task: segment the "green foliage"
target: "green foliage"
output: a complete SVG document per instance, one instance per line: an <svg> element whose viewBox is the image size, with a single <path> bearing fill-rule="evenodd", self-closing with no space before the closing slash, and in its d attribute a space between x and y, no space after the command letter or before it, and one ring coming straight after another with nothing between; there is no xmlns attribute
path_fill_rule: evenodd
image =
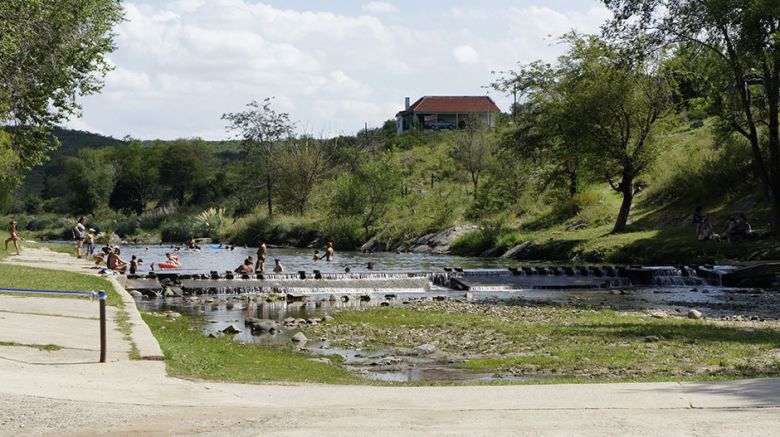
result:
<svg viewBox="0 0 780 437"><path fill-rule="evenodd" d="M79 291L95 291L104 290L108 293L107 304L114 306L122 306L122 299L107 280L96 276L86 275L80 273L66 272L36 268L17 266L6 264L0 264L0 287L54 290ZM83 297L64 297L70 299Z"/></svg>
<svg viewBox="0 0 780 437"><path fill-rule="evenodd" d="M331 200L330 213L331 220L337 221L346 220L360 225L364 231L363 238L368 239L372 234L379 221L399 194L400 182L400 168L393 160L393 154L386 153L382 157L363 163L352 173L343 173L335 181Z"/></svg>
<svg viewBox="0 0 780 437"><path fill-rule="evenodd" d="M263 213L258 212L238 220L222 232L224 239L235 244L257 246L263 242L284 245L290 245L302 247L307 245L319 237L318 225L311 219L303 217L293 217L276 215L272 218Z"/></svg>
<svg viewBox="0 0 780 437"><path fill-rule="evenodd" d="M401 244L409 243L423 235L443 230L453 225L455 218L455 206L451 193L443 193L443 195L435 195L431 193L413 193L400 197L391 204L378 227L377 239L388 247L392 247Z"/></svg>
<svg viewBox="0 0 780 437"><path fill-rule="evenodd" d="M190 240L194 234L194 228L192 222L185 217L173 218L169 218L160 225L160 235L163 242L180 243Z"/></svg>
<svg viewBox="0 0 780 437"><path fill-rule="evenodd" d="M193 223L193 231L197 237L205 237L218 238L221 231L225 223L225 213L224 209L209 208L209 209L202 212L195 217Z"/></svg>
<svg viewBox="0 0 780 437"><path fill-rule="evenodd" d="M57 144L50 135L50 129L79 111L76 97L96 93L102 86L102 78L111 68L106 55L115 49L112 29L122 18L122 9L119 0L72 0L48 1L6 0L0 3L0 130L12 136L14 146L13 171L4 175L11 175L14 180L0 179L1 184L13 183L4 188L13 188L25 173L46 159L46 153ZM2 143L0 138L0 165L5 161Z"/></svg>
<svg viewBox="0 0 780 437"><path fill-rule="evenodd" d="M168 189L168 196L182 206L188 198L199 189L208 184L212 172L211 168L213 156L213 150L204 142L200 140L177 140L167 145L164 154L165 158L161 161L159 169L160 184Z"/></svg>
<svg viewBox="0 0 780 437"><path fill-rule="evenodd" d="M107 205L113 182L114 168L107 160L105 151L82 150L78 157L70 157L65 161L68 177L68 181L73 194L70 203L72 212L79 214L92 214Z"/></svg>

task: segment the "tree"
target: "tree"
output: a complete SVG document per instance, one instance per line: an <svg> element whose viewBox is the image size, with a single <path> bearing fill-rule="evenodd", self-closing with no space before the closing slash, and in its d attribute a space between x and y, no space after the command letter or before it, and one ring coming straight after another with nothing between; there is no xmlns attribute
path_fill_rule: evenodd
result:
<svg viewBox="0 0 780 437"><path fill-rule="evenodd" d="M480 178L489 166L489 162L495 149L495 142L490 136L490 132L484 121L480 118L474 117L467 121L467 126L463 135L459 136L452 151L453 157L468 174L473 186L473 194L475 197L479 186Z"/></svg>
<svg viewBox="0 0 780 437"><path fill-rule="evenodd" d="M335 188L331 203L331 210L336 218L356 218L363 229L365 239L369 238L379 220L387 210L391 202L397 197L400 186L400 171L389 153L365 162L354 172L343 173L335 180Z"/></svg>
<svg viewBox="0 0 780 437"><path fill-rule="evenodd" d="M208 182L211 172L209 164L214 154L202 140L177 140L166 146L165 157L162 161L159 168L160 184L169 189L169 196L176 200L179 205L184 205L186 198Z"/></svg>
<svg viewBox="0 0 780 437"><path fill-rule="evenodd" d="M651 65L627 62L622 53L595 38L586 38L575 43L570 52L571 61L577 66L576 74L566 78L567 85L573 90L568 111L578 126L592 170L610 184L612 188L622 196L622 203L612 232L625 232L636 189L635 181L652 163L657 155L656 145L651 138L657 123L671 108L671 87L658 62Z"/></svg>
<svg viewBox="0 0 780 437"><path fill-rule="evenodd" d="M293 135L294 124L290 122L289 113L277 112L271 107L272 98L265 98L262 103L255 101L250 102L246 111L235 113L227 113L222 115L222 119L229 122L228 130L238 132L238 137L242 139L242 148L245 154L245 160L247 164L246 175L255 180L259 176L265 178L265 189L268 213L269 217L273 215L273 198L276 182L279 175L278 167L273 163L277 156L279 143Z"/></svg>
<svg viewBox="0 0 780 437"><path fill-rule="evenodd" d="M95 150L85 149L76 157L68 157L65 162L65 166L68 177L68 182L72 193L70 203L72 212L79 214L94 214L107 205L114 181L114 169L107 155L108 150Z"/></svg>
<svg viewBox="0 0 780 437"><path fill-rule="evenodd" d="M645 53L670 44L692 45L708 51L721 66L718 75L725 79L724 87L712 89L719 94L718 116L730 134L742 137L751 145L753 165L763 191L771 205L771 234L780 235L780 2L763 0L606 0L606 6L614 12L615 18L606 29L608 35L634 48L641 48L640 53ZM716 86L719 81L713 77Z"/></svg>
<svg viewBox="0 0 780 437"><path fill-rule="evenodd" d="M112 158L116 172L116 182L110 196L109 206L115 209L132 212L139 215L146 211L148 203L159 196L160 173L159 168L164 159L164 152L162 147L157 145L145 146L136 140L126 146L115 149Z"/></svg>
<svg viewBox="0 0 780 437"><path fill-rule="evenodd" d="M102 78L111 68L106 56L115 49L112 27L122 19L120 0L5 0L0 3L0 129L9 134L13 159L13 172L6 174L5 185L17 186L25 173L45 159L47 152L59 143L50 135L50 129L79 111L77 97L98 92L102 86Z"/></svg>
<svg viewBox="0 0 780 437"><path fill-rule="evenodd" d="M281 175L281 186L280 191L282 202L302 216L304 215L306 205L312 192L316 186L320 182L327 165L328 157L322 143L312 138L300 138L302 139L287 141L276 162Z"/></svg>

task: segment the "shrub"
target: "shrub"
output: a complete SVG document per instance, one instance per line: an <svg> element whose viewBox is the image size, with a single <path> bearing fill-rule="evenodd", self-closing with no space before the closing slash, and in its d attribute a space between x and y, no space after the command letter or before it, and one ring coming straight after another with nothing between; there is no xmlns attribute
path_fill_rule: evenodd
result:
<svg viewBox="0 0 780 437"><path fill-rule="evenodd" d="M209 208L209 209L202 212L195 217L193 223L193 229L196 235L213 238L217 238L225 223L225 213L224 209Z"/></svg>
<svg viewBox="0 0 780 437"><path fill-rule="evenodd" d="M189 240L193 235L193 224L188 220L185 219L181 220L169 219L161 224L160 229L161 239L166 242L183 242Z"/></svg>
<svg viewBox="0 0 780 437"><path fill-rule="evenodd" d="M125 220L119 222L115 225L114 229L114 233L123 238L134 235L136 234L139 228L139 220L135 217L130 217Z"/></svg>

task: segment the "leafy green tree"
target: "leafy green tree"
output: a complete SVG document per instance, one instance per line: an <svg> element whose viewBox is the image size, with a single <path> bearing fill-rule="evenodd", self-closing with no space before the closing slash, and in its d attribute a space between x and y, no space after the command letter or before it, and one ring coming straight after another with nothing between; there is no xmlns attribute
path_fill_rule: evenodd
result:
<svg viewBox="0 0 780 437"><path fill-rule="evenodd" d="M93 214L106 206L114 183L114 169L110 161L107 150L95 150L85 149L79 153L77 157L68 157L65 162L69 186L71 190L71 197L70 201L71 211L78 214Z"/></svg>
<svg viewBox="0 0 780 437"><path fill-rule="evenodd" d="M570 54L578 67L578 73L573 77L571 86L577 90L570 101L569 112L580 130L593 171L609 183L612 188L622 196L622 203L612 232L625 232L634 196L637 190L636 180L654 161L658 154L657 144L652 139L657 123L671 108L672 87L670 82L662 71L654 69L660 64L632 64L624 62L622 54L595 38L589 38L574 45Z"/></svg>
<svg viewBox="0 0 780 437"><path fill-rule="evenodd" d="M387 153L375 159L366 161L353 172L342 173L335 181L335 189L331 201L331 215L337 220L344 218L357 220L363 229L365 240L371 236L378 221L385 213L393 200L399 195L400 181L400 170L394 162L391 154Z"/></svg>
<svg viewBox="0 0 780 437"><path fill-rule="evenodd" d="M608 35L646 53L671 44L695 46L712 54L719 67L711 80L715 86L711 89L718 97L717 113L728 133L744 138L751 146L754 168L762 188L771 205L771 232L776 235L780 233L780 2L768 0L604 0L605 5L613 12L615 17L606 30Z"/></svg>
<svg viewBox="0 0 780 437"><path fill-rule="evenodd" d="M159 168L165 157L163 149L160 145L146 146L136 140L126 146L115 149L112 158L116 172L116 182L110 196L109 207L139 215L146 211L148 203L160 197L160 175Z"/></svg>
<svg viewBox="0 0 780 437"><path fill-rule="evenodd" d="M321 181L328 162L328 157L322 143L312 138L303 138L287 142L275 162L279 169L281 176L279 193L283 205L303 216L309 199L314 189Z"/></svg>
<svg viewBox="0 0 780 437"><path fill-rule="evenodd" d="M272 98L265 98L262 103L253 101L246 105L250 109L237 113L227 113L222 115L222 119L229 122L228 130L237 132L242 141L242 148L246 165L245 175L249 178L250 186L254 187L259 179L264 179L268 216L273 216L273 199L279 174L279 170L275 163L277 156L280 142L293 136L294 125L290 120L288 113L278 112L271 107Z"/></svg>
<svg viewBox="0 0 780 437"><path fill-rule="evenodd" d="M467 120L467 126L462 135L458 136L456 140L452 151L452 155L455 160L468 175L473 187L473 195L476 196L479 187L480 179L489 167L491 159L496 148L496 144L494 140L491 136L490 130L481 118L475 117Z"/></svg>
<svg viewBox="0 0 780 437"><path fill-rule="evenodd" d="M213 158L213 151L201 140L177 140L167 145L159 169L160 185L167 188L169 197L175 200L180 206L184 205L186 200L195 192L208 183L212 172L210 164Z"/></svg>
<svg viewBox="0 0 780 437"><path fill-rule="evenodd" d="M122 18L120 0L5 0L0 3L0 129L11 136L10 146L15 158L11 159L13 170L4 176L4 193L8 193L8 185L16 186L27 172L46 158L47 152L58 143L50 134L50 129L79 111L76 97L98 92L102 86L102 78L111 68L105 55L115 50L113 28Z"/></svg>

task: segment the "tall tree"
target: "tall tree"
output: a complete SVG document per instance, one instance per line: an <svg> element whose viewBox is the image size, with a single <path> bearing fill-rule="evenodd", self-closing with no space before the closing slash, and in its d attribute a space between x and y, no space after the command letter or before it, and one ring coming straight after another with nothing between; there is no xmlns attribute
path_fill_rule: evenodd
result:
<svg viewBox="0 0 780 437"><path fill-rule="evenodd" d="M456 141L452 152L452 156L468 175L473 187L473 195L476 197L481 177L487 170L496 147L495 141L491 136L490 130L484 121L479 117L473 117L467 121L467 126L463 135L459 136Z"/></svg>
<svg viewBox="0 0 780 437"><path fill-rule="evenodd" d="M141 214L146 210L148 203L159 196L160 173L158 168L165 158L163 147L158 145L145 146L136 140L126 146L115 149L112 159L114 163L116 182L110 196L109 204L112 208Z"/></svg>
<svg viewBox="0 0 780 437"><path fill-rule="evenodd" d="M68 157L65 162L65 166L71 191L70 208L72 212L79 214L94 214L107 205L114 181L114 168L108 156L109 150L96 150L84 149L75 157Z"/></svg>
<svg viewBox="0 0 780 437"><path fill-rule="evenodd" d="M303 216L310 196L316 186L321 180L328 161L328 157L322 142L309 137L288 141L285 145L276 162L282 176L280 192L282 203L287 205L291 209Z"/></svg>
<svg viewBox="0 0 780 437"><path fill-rule="evenodd" d="M123 18L120 0L5 0L0 3L0 129L11 135L10 148L15 156L12 175L14 179L11 185L17 185L26 172L44 160L48 151L58 144L50 134L50 129L79 111L77 96L97 93L102 88L102 78L111 68L106 56L115 49L113 27Z"/></svg>
<svg viewBox="0 0 780 437"><path fill-rule="evenodd" d="M272 98L265 98L262 103L254 101L247 104L248 109L238 113L227 113L222 115L222 119L230 123L228 127L230 131L238 132L238 137L242 139L242 147L247 165L246 175L254 179L259 175L265 179L265 187L268 215L273 216L273 198L277 179L279 175L278 168L274 163L281 140L292 137L294 128L288 113L278 112L271 107Z"/></svg>
<svg viewBox="0 0 780 437"><path fill-rule="evenodd" d="M637 190L635 183L638 176L647 170L657 156L657 144L652 139L657 123L671 108L671 86L661 68L661 63L648 64L627 62L623 54L596 38L587 37L574 42L568 56L571 63L576 66L575 73L564 78L564 86L571 87L571 97L567 111L577 125L593 170L622 196L622 203L612 232L625 232L634 196Z"/></svg>
<svg viewBox="0 0 780 437"><path fill-rule="evenodd" d="M188 197L207 183L212 172L210 162L213 157L213 151L201 140L178 140L171 143L166 147L165 158L160 165L159 174L161 185L168 188L170 197L176 200L180 206L184 204Z"/></svg>
<svg viewBox="0 0 780 437"><path fill-rule="evenodd" d="M723 88L714 90L722 95L718 109L720 120L730 129L730 133L744 138L751 146L755 171L765 194L771 205L771 232L777 236L780 232L780 2L772 0L603 0L607 7L613 11L615 18L606 29L607 34L634 47L648 47L652 49L671 44L685 44L694 45L710 52L721 66L720 73L726 80Z"/></svg>

